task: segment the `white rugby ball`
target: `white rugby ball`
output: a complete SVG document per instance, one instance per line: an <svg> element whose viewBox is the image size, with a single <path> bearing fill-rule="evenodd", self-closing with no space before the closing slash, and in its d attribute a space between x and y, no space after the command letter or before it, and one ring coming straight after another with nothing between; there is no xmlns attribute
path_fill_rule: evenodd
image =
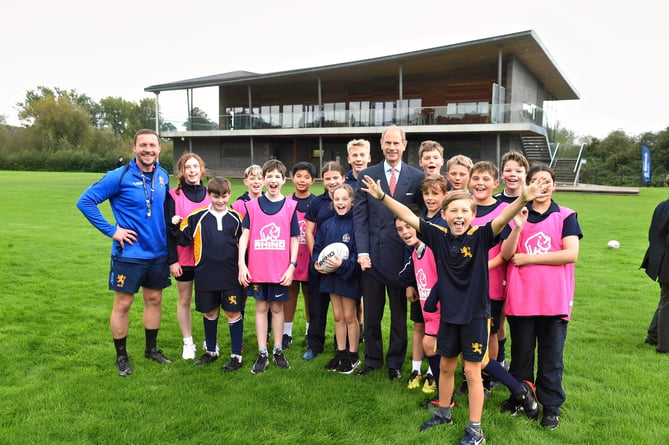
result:
<svg viewBox="0 0 669 445"><path fill-rule="evenodd" d="M620 242L616 240L610 240L607 245L608 245L608 248L614 249L618 249L620 246Z"/></svg>
<svg viewBox="0 0 669 445"><path fill-rule="evenodd" d="M336 242L328 245L321 251L318 257L317 262L320 269L325 273L329 273L334 272L337 268L332 268L327 265L327 260L331 258L337 257L343 260L347 259L349 255L349 250L347 245L341 242Z"/></svg>

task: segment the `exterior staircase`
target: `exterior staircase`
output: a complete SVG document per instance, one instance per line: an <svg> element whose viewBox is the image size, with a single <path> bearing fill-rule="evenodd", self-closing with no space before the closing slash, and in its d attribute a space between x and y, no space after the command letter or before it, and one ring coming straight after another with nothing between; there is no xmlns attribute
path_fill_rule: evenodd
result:
<svg viewBox="0 0 669 445"><path fill-rule="evenodd" d="M547 136L539 135L521 135L521 146L526 157L530 164L534 162L540 162L550 166L552 159L550 147Z"/></svg>
<svg viewBox="0 0 669 445"><path fill-rule="evenodd" d="M565 159L556 159L554 164L553 169L556 175L557 183L560 184L572 186L573 185L577 185L579 181L577 175L578 174L577 165L578 159L563 158Z"/></svg>

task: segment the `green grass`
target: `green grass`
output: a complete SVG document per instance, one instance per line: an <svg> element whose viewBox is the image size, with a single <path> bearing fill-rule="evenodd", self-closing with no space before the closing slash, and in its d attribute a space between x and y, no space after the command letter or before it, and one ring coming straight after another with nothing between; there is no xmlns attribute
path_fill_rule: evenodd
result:
<svg viewBox="0 0 669 445"><path fill-rule="evenodd" d="M128 345L135 373L130 378L119 378L115 372L113 347L108 323L113 294L106 289L110 241L90 226L74 205L78 196L100 174L71 173L0 172L0 209L4 217L0 234L0 308L0 401L0 444L44 443L139 444L150 443L364 443L457 443L467 420L466 399L460 398L454 413L455 424L418 433L417 427L430 416L417 406L423 394L407 390L404 382L389 382L385 370L360 378L323 371L332 349L310 362L302 361L303 307L299 304L295 327L295 345L286 352L293 368L283 372L272 365L266 373L255 376L248 371L257 351L251 303L245 323L245 368L231 375L220 373L220 362L200 369L180 359L181 337L176 318L176 286L166 289L159 345L175 362L165 367L144 359L140 298L132 309ZM483 428L489 444L541 444L663 443L669 435L666 417L668 355L659 355L643 342L647 325L659 299L659 288L638 267L646 247L648 225L655 205L668 196L664 189L642 189L639 196L611 196L559 193L554 196L559 203L577 210L584 233L576 269L577 290L565 353L565 388L568 395L559 429L550 432L522 417L511 418L498 412L508 393L504 388L495 389L484 410ZM202 344L201 318L194 313L194 333L197 344ZM222 351L229 351L228 331L222 323L219 339ZM609 239L619 239L622 248L613 251L605 246ZM244 191L241 183L235 180L233 197ZM332 337L331 322L327 339Z"/></svg>

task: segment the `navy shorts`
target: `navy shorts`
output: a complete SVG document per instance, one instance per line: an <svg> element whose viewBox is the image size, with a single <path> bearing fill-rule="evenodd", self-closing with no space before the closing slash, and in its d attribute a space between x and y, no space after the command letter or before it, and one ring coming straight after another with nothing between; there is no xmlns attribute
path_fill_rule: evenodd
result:
<svg viewBox="0 0 669 445"><path fill-rule="evenodd" d="M183 282L189 282L194 281L194 277L195 267L193 266L182 266L182 275L179 277L174 277L176 281Z"/></svg>
<svg viewBox="0 0 669 445"><path fill-rule="evenodd" d="M219 291L202 291L196 289L195 294L196 311L203 313L208 313L220 306L224 311L233 313L242 311L244 302L243 288L236 288L234 289Z"/></svg>
<svg viewBox="0 0 669 445"><path fill-rule="evenodd" d="M496 300L490 299L491 310L492 322L491 321L490 334L496 334L499 330L501 322L501 316L504 306L505 300Z"/></svg>
<svg viewBox="0 0 669 445"><path fill-rule="evenodd" d="M460 325L441 322L437 338L437 353L442 356L448 358L453 358L462 353L464 360L472 362L482 362L487 354L489 323L489 319L476 319L465 325Z"/></svg>
<svg viewBox="0 0 669 445"><path fill-rule="evenodd" d="M169 270L166 257L152 260L130 260L112 257L110 268L109 283L109 290L133 294L137 293L141 287L161 290L171 285Z"/></svg>
<svg viewBox="0 0 669 445"><path fill-rule="evenodd" d="M289 298L288 287L273 283L251 283L247 289L247 295L254 298L258 301L279 302L283 302L288 301Z"/></svg>
<svg viewBox="0 0 669 445"><path fill-rule="evenodd" d="M410 320L414 322L415 323L424 323L423 311L422 310L421 306L420 301L410 302Z"/></svg>

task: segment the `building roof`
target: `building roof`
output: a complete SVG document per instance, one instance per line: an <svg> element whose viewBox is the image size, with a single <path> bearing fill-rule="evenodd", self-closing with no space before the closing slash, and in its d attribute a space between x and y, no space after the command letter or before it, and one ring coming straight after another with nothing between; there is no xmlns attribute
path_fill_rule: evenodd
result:
<svg viewBox="0 0 669 445"><path fill-rule="evenodd" d="M155 92L226 85L245 84L275 84L282 81L298 82L314 80L319 78L325 81L345 78L353 81L357 78L364 79L397 75L400 65L404 76L428 73L432 71L443 72L446 65L449 70L473 68L482 64L496 64L501 47L503 57L512 55L518 58L527 68L545 87L552 100L568 100L579 99L579 94L563 74L534 31L530 30L521 32L410 52L324 66L261 74L244 71L237 71L149 86L143 89L148 92Z"/></svg>

